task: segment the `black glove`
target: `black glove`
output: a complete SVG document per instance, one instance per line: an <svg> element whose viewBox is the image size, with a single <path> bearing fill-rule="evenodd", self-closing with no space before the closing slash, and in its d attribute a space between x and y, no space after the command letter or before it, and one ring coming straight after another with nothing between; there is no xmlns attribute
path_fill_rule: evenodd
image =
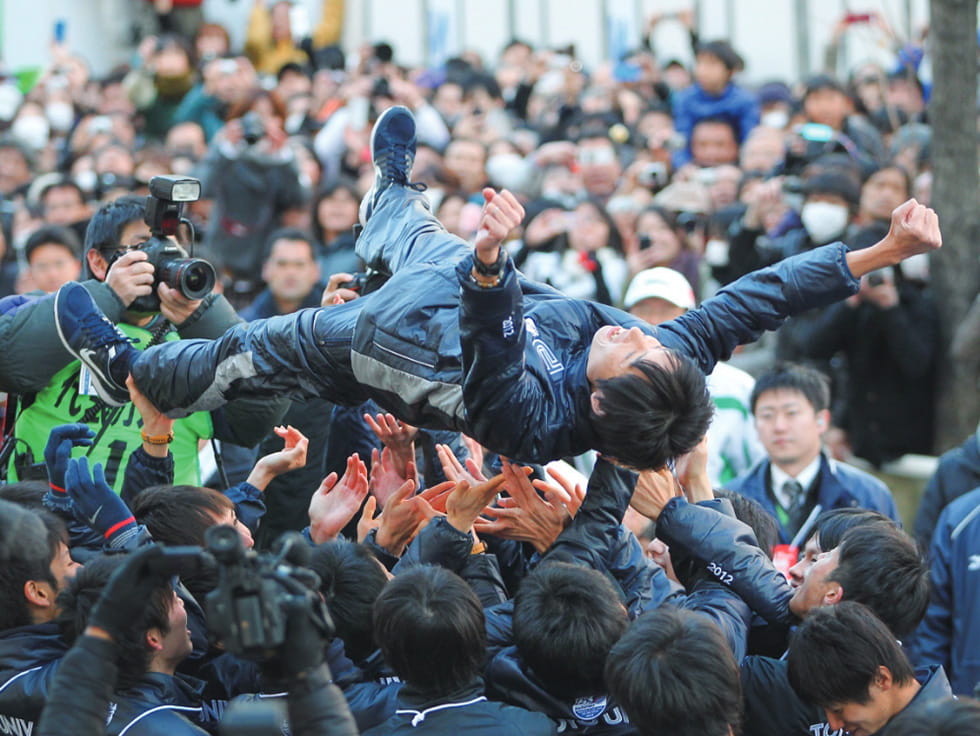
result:
<svg viewBox="0 0 980 736"><path fill-rule="evenodd" d="M123 564L113 572L94 607L89 618L89 625L101 628L117 640L140 617L152 593L165 584L175 574L187 569L186 555L173 554L177 549L184 551L188 548L172 548L168 551L158 545L154 544L143 547L128 555Z"/></svg>

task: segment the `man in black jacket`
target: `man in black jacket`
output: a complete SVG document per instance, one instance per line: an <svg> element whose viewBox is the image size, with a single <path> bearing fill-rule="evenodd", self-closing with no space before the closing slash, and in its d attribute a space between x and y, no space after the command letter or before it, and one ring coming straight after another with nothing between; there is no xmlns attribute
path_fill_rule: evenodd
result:
<svg viewBox="0 0 980 736"><path fill-rule="evenodd" d="M68 648L54 622L58 611L55 599L79 567L68 555L67 535L61 522L45 512L35 512L5 501L0 501L0 602L0 694L0 733L30 733L39 716L58 665Z"/></svg>

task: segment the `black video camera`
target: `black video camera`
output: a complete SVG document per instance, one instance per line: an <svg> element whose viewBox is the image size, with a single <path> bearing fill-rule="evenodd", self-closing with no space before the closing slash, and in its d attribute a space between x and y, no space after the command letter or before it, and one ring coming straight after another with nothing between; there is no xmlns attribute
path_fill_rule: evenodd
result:
<svg viewBox="0 0 980 736"><path fill-rule="evenodd" d="M171 175L153 177L149 183L150 194L147 198L144 220L150 229L151 238L138 247L148 255L147 261L154 266L154 281L151 294L137 298L128 308L134 312L147 313L158 312L161 306L156 287L163 282L177 290L186 298L192 300L201 299L213 290L216 280L216 273L211 264L202 259L190 257L183 248L167 237L175 235L181 222L184 203L200 199L201 186L199 180ZM119 251L110 261L109 266L121 256L123 251Z"/></svg>
<svg viewBox="0 0 980 736"><path fill-rule="evenodd" d="M207 530L205 537L208 552L216 561L218 572L218 585L206 598L207 617L210 628L221 642L225 650L242 657L261 660L274 656L286 642L288 607L298 594L308 598L310 615L325 637L333 633L333 625L318 592L319 578L315 573L303 566L309 560L309 546L298 533L290 532L282 535L277 541L275 553L258 553L244 549L237 530L230 526L216 526Z"/></svg>

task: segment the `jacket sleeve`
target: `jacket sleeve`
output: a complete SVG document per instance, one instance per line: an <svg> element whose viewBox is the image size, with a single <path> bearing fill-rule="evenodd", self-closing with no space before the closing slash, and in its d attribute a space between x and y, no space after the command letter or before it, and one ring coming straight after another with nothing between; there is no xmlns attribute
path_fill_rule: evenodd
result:
<svg viewBox="0 0 980 736"><path fill-rule="evenodd" d="M778 329L789 316L838 301L856 292L859 285L846 263L847 247L842 243L836 243L785 259L767 268L749 274L722 289L700 307L660 326L659 335L665 346L677 349L694 359L705 373L710 373L717 361L728 359L736 346L758 339L764 331Z"/></svg>
<svg viewBox="0 0 980 736"><path fill-rule="evenodd" d="M35 393L44 388L55 374L75 359L64 347L59 337L55 321L53 297L46 297L23 303L19 308L0 317L0 344L3 348L0 352L0 390L19 394ZM116 323L122 318L124 306L116 294L107 284L94 280L88 280L83 283L107 318Z"/></svg>
<svg viewBox="0 0 980 736"><path fill-rule="evenodd" d="M225 490L224 494L235 506L238 518L253 534L257 532L260 522L266 511L266 507L261 490L244 481Z"/></svg>
<svg viewBox="0 0 980 736"><path fill-rule="evenodd" d="M740 662L746 655L749 626L751 619L751 611L743 599L732 590L717 582L704 577L707 573L701 572L702 577L688 594L676 600L679 607L696 612L711 619L721 630L733 653L736 662Z"/></svg>
<svg viewBox="0 0 980 736"><path fill-rule="evenodd" d="M542 427L565 427L570 419L566 408L549 386L539 381L525 370L524 353L526 339L521 292L513 263L508 259L499 285L492 288L480 288L470 278L472 257L462 259L457 269L461 290L460 317L460 338L463 366L463 396L467 416L474 434L482 443L510 456L526 459L550 458L552 441Z"/></svg>
<svg viewBox="0 0 980 736"><path fill-rule="evenodd" d="M57 736L70 733L79 736L102 736L105 732L106 718L117 673L116 660L118 653L116 645L110 642L83 634L62 661L51 688L49 696L38 725L38 734Z"/></svg>
<svg viewBox="0 0 980 736"><path fill-rule="evenodd" d="M148 455L140 445L131 454L125 472L123 485L120 494L122 500L129 504L145 489L152 486L173 484L174 476L174 463L172 453L168 453L165 458L158 458Z"/></svg>
<svg viewBox="0 0 980 736"><path fill-rule="evenodd" d="M914 636L913 650L915 663L920 666L931 664L941 664L947 673L952 671L953 599L950 556L952 548L950 514L945 510L940 516L930 547L930 599L925 615Z"/></svg>
<svg viewBox="0 0 980 736"><path fill-rule="evenodd" d="M657 537L703 563L719 582L731 588L750 608L768 622L775 624L790 624L796 621L788 605L793 592L788 582L759 547L751 528L734 517L705 506L687 503L683 498L675 498L667 503L657 523ZM731 507L727 501L718 501L718 506L730 513Z"/></svg>

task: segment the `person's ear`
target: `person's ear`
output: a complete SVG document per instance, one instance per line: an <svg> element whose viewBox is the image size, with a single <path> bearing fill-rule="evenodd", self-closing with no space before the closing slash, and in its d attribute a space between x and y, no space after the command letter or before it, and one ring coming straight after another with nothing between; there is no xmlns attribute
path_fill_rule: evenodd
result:
<svg viewBox="0 0 980 736"><path fill-rule="evenodd" d="M48 583L41 581L33 580L29 580L24 583L23 593L29 604L39 608L46 608L54 606L56 594L52 586Z"/></svg>
<svg viewBox="0 0 980 736"><path fill-rule="evenodd" d="M109 268L109 264L101 253L95 248L90 248L86 253L86 257L89 269L92 275L96 280L105 281Z"/></svg>
<svg viewBox="0 0 980 736"><path fill-rule="evenodd" d="M880 665L874 679L873 684L882 691L887 691L893 686L893 678L889 668L883 665Z"/></svg>
<svg viewBox="0 0 980 736"><path fill-rule="evenodd" d="M145 642L150 649L155 652L160 651L163 647L163 636L161 631L158 628L154 627L147 630L145 634Z"/></svg>
<svg viewBox="0 0 980 736"><path fill-rule="evenodd" d="M843 590L839 583L831 582L822 599L822 605L835 605L839 603L843 600Z"/></svg>
<svg viewBox="0 0 980 736"><path fill-rule="evenodd" d="M825 409L816 413L816 419L817 425L821 433L827 430L830 425L830 411Z"/></svg>
<svg viewBox="0 0 980 736"><path fill-rule="evenodd" d="M601 407L601 394L597 391L593 391L590 396L591 407L594 414L598 416L604 416L605 412Z"/></svg>

